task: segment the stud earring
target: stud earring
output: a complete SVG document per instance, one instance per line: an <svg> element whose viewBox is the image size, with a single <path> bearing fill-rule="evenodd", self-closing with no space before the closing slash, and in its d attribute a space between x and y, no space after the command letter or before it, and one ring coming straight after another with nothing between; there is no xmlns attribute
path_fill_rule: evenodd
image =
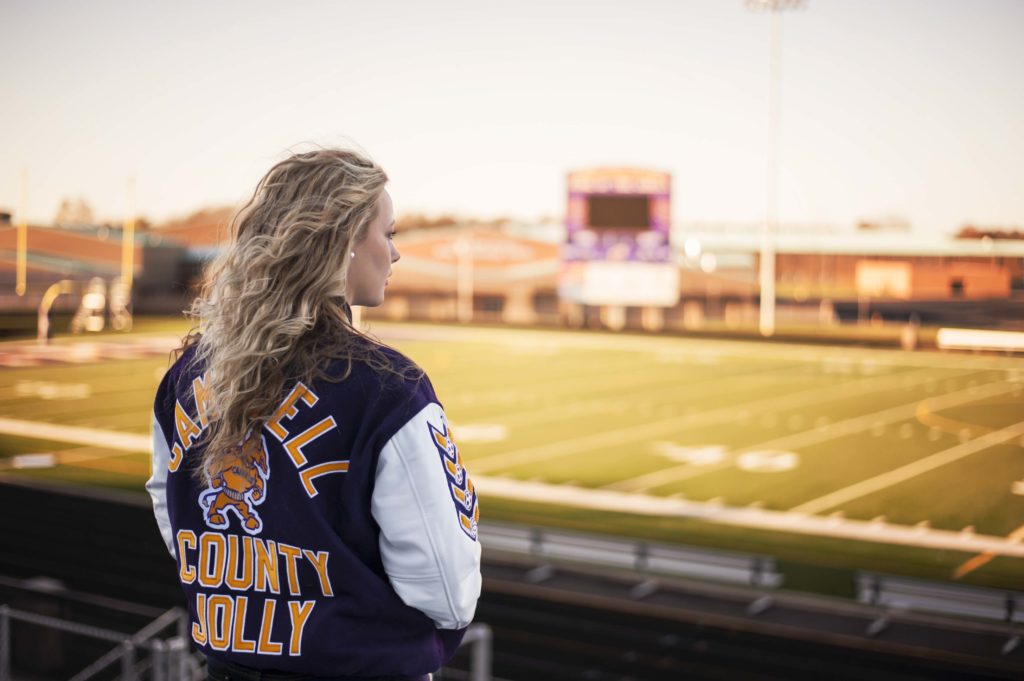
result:
<svg viewBox="0 0 1024 681"><path fill-rule="evenodd" d="M355 252L353 251L351 252L350 253L350 257L353 258L356 256Z"/></svg>

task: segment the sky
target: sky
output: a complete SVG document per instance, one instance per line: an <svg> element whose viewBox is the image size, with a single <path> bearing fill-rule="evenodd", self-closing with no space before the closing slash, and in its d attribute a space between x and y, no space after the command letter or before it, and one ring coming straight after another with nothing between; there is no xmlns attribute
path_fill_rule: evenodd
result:
<svg viewBox="0 0 1024 681"><path fill-rule="evenodd" d="M63 197L85 197L101 220L121 220L133 200L137 214L157 223L207 206L243 203L268 168L292 150L341 145L363 149L387 170L396 211L529 218L564 215L567 171L605 165L651 168L672 173L674 223L762 221L771 187L778 186L779 219L791 223L849 226L861 220L903 219L921 233L951 233L967 223L1005 228L1024 224L1024 0L813 0L781 17L779 174L774 185L768 172L771 14L750 10L744 0L588 0L304 2L81 0L0 0L0 210L20 211L23 174L27 176L27 217L33 223L49 223Z"/></svg>

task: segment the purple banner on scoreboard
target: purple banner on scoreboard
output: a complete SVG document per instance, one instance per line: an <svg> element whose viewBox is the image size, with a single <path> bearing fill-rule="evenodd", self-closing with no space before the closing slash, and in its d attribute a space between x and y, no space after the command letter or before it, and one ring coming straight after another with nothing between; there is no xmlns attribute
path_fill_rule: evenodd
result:
<svg viewBox="0 0 1024 681"><path fill-rule="evenodd" d="M670 244L671 208L667 174L625 170L607 170L603 175L590 170L583 183L571 174L566 221L566 238L562 259L567 262L624 261L655 263L667 263L672 261L672 252Z"/></svg>
<svg viewBox="0 0 1024 681"><path fill-rule="evenodd" d="M569 262L610 261L626 261L660 263L672 262L672 252L667 233L652 231L629 234L599 233L584 228L576 230L569 229L567 240L563 247L563 260Z"/></svg>

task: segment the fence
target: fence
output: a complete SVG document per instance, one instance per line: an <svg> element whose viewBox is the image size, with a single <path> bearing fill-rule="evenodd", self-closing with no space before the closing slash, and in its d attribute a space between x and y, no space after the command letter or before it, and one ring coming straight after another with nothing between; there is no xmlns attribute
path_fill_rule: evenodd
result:
<svg viewBox="0 0 1024 681"><path fill-rule="evenodd" d="M896 610L912 610L1015 623L1024 623L1024 593L981 587L936 583L893 576L868 573L859 573L856 578L858 601Z"/></svg>
<svg viewBox="0 0 1024 681"><path fill-rule="evenodd" d="M102 672L118 666L117 681L199 681L205 678L205 661L202 656L191 651L187 636L189 622L187 613L179 608L172 608L132 635L107 629L14 609L5 604L0 606L0 681L11 681L11 631L13 622L21 622L115 644L110 651L71 677L68 681L89 681ZM490 627L484 624L474 624L468 630L461 645L471 647L468 681L491 681L493 636ZM174 626L174 634L162 639L158 635Z"/></svg>
<svg viewBox="0 0 1024 681"><path fill-rule="evenodd" d="M11 677L11 637L12 622L21 622L115 644L110 651L71 677L69 681L86 681L117 664L120 669L119 680L124 681L140 681L147 678L153 681L176 681L180 679L200 679L200 667L191 652L184 636L188 625L187 613L178 608L172 608L132 635L104 628L86 625L49 616L14 609L0 604L0 681L9 681ZM174 626L176 634L166 639L157 638L159 634Z"/></svg>
<svg viewBox="0 0 1024 681"><path fill-rule="evenodd" d="M1009 626L1007 640L1001 651L1004 656L1020 646L1021 638L1015 625L1024 622L1024 594L1018 592L971 586L945 584L872 573L859 573L856 577L857 596L858 601L883 608L886 613L871 623L868 633L875 636L888 626L891 612L915 611L985 620L1001 621Z"/></svg>
<svg viewBox="0 0 1024 681"><path fill-rule="evenodd" d="M777 572L774 557L737 553L554 530L488 523L479 533L486 549L499 550L555 561L562 560L600 566L632 570L648 574L705 579L736 584L773 588L782 585L782 576Z"/></svg>

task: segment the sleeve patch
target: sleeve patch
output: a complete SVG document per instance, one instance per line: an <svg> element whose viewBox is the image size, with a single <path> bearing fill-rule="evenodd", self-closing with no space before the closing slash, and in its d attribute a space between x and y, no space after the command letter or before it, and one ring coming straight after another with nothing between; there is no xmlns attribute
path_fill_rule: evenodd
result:
<svg viewBox="0 0 1024 681"><path fill-rule="evenodd" d="M461 455L453 439L451 430L442 416L441 429L428 422L427 423L431 438L440 456L440 461L449 486L450 493L457 513L457 518L463 532L474 541L477 541L478 533L479 508L474 486L464 466Z"/></svg>

